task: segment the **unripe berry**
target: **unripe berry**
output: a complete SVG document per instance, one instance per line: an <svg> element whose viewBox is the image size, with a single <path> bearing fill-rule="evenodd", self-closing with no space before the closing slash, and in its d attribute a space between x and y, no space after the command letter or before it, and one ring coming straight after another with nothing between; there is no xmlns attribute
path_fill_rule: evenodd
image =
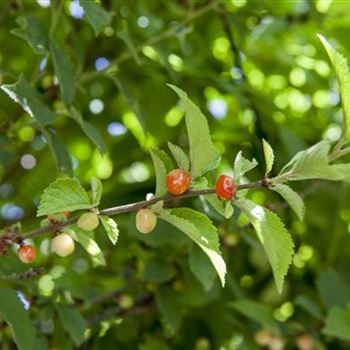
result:
<svg viewBox="0 0 350 350"><path fill-rule="evenodd" d="M269 346L270 350L283 350L284 348L284 342L282 338L278 336L273 336L270 341Z"/></svg>
<svg viewBox="0 0 350 350"><path fill-rule="evenodd" d="M307 334L301 334L303 335L299 335L296 339L296 344L298 349L301 350L312 350L314 347L314 342L312 338L312 337Z"/></svg>
<svg viewBox="0 0 350 350"><path fill-rule="evenodd" d="M261 346L265 346L269 345L272 338L272 335L270 331L265 329L261 329L254 334L254 339L257 344Z"/></svg>
<svg viewBox="0 0 350 350"><path fill-rule="evenodd" d="M136 226L139 232L145 234L149 233L153 231L155 227L157 222L157 218L153 211L150 209L142 209L137 212L136 217Z"/></svg>
<svg viewBox="0 0 350 350"><path fill-rule="evenodd" d="M99 224L99 220L97 215L96 214L91 212L87 212L87 213L82 214L79 218L77 222L77 226L82 229L87 231L91 231L97 228Z"/></svg>
<svg viewBox="0 0 350 350"><path fill-rule="evenodd" d="M219 176L216 182L216 192L217 196L221 199L227 200L231 200L234 196L236 192L236 185L232 177L224 175L220 175L222 176Z"/></svg>
<svg viewBox="0 0 350 350"><path fill-rule="evenodd" d="M52 239L52 250L58 255L62 257L65 257L73 253L75 246L74 240L71 237L71 236L65 233L60 233Z"/></svg>
<svg viewBox="0 0 350 350"><path fill-rule="evenodd" d="M190 185L190 175L187 171L180 169L174 169L168 173L166 181L168 192L174 195L180 195L187 191Z"/></svg>
<svg viewBox="0 0 350 350"><path fill-rule="evenodd" d="M18 250L18 255L20 260L24 263L28 264L33 262L36 258L36 249L31 245L22 245Z"/></svg>
<svg viewBox="0 0 350 350"><path fill-rule="evenodd" d="M125 294L123 295L121 295L119 299L119 304L121 308L126 309L130 309L134 304L134 300L132 296Z"/></svg>

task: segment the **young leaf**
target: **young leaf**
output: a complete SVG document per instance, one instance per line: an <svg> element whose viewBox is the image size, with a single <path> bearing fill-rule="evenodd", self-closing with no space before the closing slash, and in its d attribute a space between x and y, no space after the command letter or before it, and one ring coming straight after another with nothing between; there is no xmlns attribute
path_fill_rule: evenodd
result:
<svg viewBox="0 0 350 350"><path fill-rule="evenodd" d="M180 168L186 171L188 171L190 167L189 160L187 156L183 150L178 146L173 144L170 142L168 142L168 146L171 152L179 167Z"/></svg>
<svg viewBox="0 0 350 350"><path fill-rule="evenodd" d="M159 196L163 195L167 193L166 178L168 172L173 168L173 164L168 156L165 151L158 149L152 149L150 151L154 166L156 177L156 191L154 195Z"/></svg>
<svg viewBox="0 0 350 350"><path fill-rule="evenodd" d="M11 289L7 288L0 288L0 315L3 320L9 325L14 341L18 347L19 350L32 350L33 348L35 333L27 311L24 308L15 291Z"/></svg>
<svg viewBox="0 0 350 350"><path fill-rule="evenodd" d="M344 309L335 307L330 310L327 316L326 320L326 324L322 331L323 333L346 341L350 341L350 331L349 333L350 325L350 312L348 309Z"/></svg>
<svg viewBox="0 0 350 350"><path fill-rule="evenodd" d="M37 213L37 216L40 216L59 213L63 211L72 211L91 208L95 205L91 204L88 194L83 187L82 187L77 179L73 178L64 177L57 179L46 188L43 193L41 198Z"/></svg>
<svg viewBox="0 0 350 350"><path fill-rule="evenodd" d="M1 89L6 93L7 93L9 97L22 106L22 107L27 113L38 121L41 125L45 125L52 124L56 118L56 114L52 111L42 102L40 94L32 87L22 74L21 74L18 81L16 83L7 85L1 85Z"/></svg>
<svg viewBox="0 0 350 350"><path fill-rule="evenodd" d="M103 253L100 248L96 242L94 238L94 232L90 231L86 231L81 229L75 225L70 232L70 233L75 240L80 243L90 256L94 267L101 266L105 266L106 262Z"/></svg>
<svg viewBox="0 0 350 350"><path fill-rule="evenodd" d="M202 250L206 253L217 272L221 281L222 286L225 286L226 265L222 257L219 246L219 241L216 227L211 222L207 216L192 209L186 208L176 208L178 209L164 210L160 213L159 217L177 228L184 233L196 243L199 245Z"/></svg>
<svg viewBox="0 0 350 350"><path fill-rule="evenodd" d="M54 69L60 86L62 98L65 103L70 105L73 101L75 92L75 84L76 70L72 63L68 54L60 44L52 37L50 40L50 50L52 58Z"/></svg>
<svg viewBox="0 0 350 350"><path fill-rule="evenodd" d="M274 191L280 194L290 206L296 214L300 221L303 221L305 212L305 208L304 203L302 199L299 195L299 194L294 191L288 186L284 184L277 184L269 188Z"/></svg>
<svg viewBox="0 0 350 350"><path fill-rule="evenodd" d="M99 205L102 194L102 184L100 180L98 178L94 177L90 180L91 188L92 204L96 207Z"/></svg>
<svg viewBox="0 0 350 350"><path fill-rule="evenodd" d="M211 139L210 132L207 120L198 107L189 99L184 91L173 85L169 84L167 85L176 92L184 104L185 106L185 118L187 129L190 148L190 159L192 180L200 176L206 172L217 167L221 158Z"/></svg>
<svg viewBox="0 0 350 350"><path fill-rule="evenodd" d="M269 143L265 140L263 138L263 148L265 160L266 169L265 174L266 177L271 171L274 163L274 153L272 148Z"/></svg>
<svg viewBox="0 0 350 350"><path fill-rule="evenodd" d="M112 244L116 245L119 235L119 231L116 221L111 218L106 216L102 216L101 214L100 219Z"/></svg>
<svg viewBox="0 0 350 350"><path fill-rule="evenodd" d="M292 261L293 253L293 242L289 234L279 217L274 213L267 209L260 206L249 200L244 199L236 200L236 203L247 215L250 219L264 248L273 271L275 282L279 293L282 292L284 280L285 276Z"/></svg>
<svg viewBox="0 0 350 350"><path fill-rule="evenodd" d="M85 339L84 333L88 327L87 323L78 311L73 307L65 305L57 304L56 302L55 306L59 316L61 323L66 331L70 336L74 342L77 347L83 343Z"/></svg>
<svg viewBox="0 0 350 350"><path fill-rule="evenodd" d="M350 141L350 76L349 67L346 58L334 49L322 35L318 34L317 36L321 41L327 52L331 62L335 70L339 84L340 88L340 92L343 108L344 117L343 128L343 137L346 141Z"/></svg>
<svg viewBox="0 0 350 350"><path fill-rule="evenodd" d="M258 162L253 158L251 161L243 157L242 152L243 151L239 151L236 156L234 163L234 172L233 176L236 182L239 183L242 176L244 176L246 172L250 171L258 165Z"/></svg>
<svg viewBox="0 0 350 350"><path fill-rule="evenodd" d="M103 28L109 24L113 16L114 15L110 12L106 11L101 5L96 3L95 1L87 0L80 0L79 2L83 9L85 13L86 17L90 24L92 26L95 33L95 37L99 35Z"/></svg>

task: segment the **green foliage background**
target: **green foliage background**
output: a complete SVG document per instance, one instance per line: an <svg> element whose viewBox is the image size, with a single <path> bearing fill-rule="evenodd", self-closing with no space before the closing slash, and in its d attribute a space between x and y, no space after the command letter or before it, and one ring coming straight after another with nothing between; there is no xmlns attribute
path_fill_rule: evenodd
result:
<svg viewBox="0 0 350 350"><path fill-rule="evenodd" d="M51 7L43 8L35 1L8 0L0 2L0 84L14 84L21 74L40 94L44 105L56 112L56 118L46 126L37 122L2 91L0 95L0 205L3 214L7 204L12 203L24 209L23 231L38 227L39 221L35 218L36 206L43 190L60 175L59 168L72 173L87 187L92 176L100 178L104 185L101 208L142 200L147 193L154 192L155 177L149 150L153 146L165 148L168 141L187 147L183 108L167 82L180 86L208 117L214 143L222 156L221 166L211 174L213 180L221 172L232 173L233 161L238 151L260 163L247 177L252 181L263 178L265 173L262 139L268 140L275 152L274 176L296 153L323 139L336 141L341 133L342 113L335 73L316 34L323 33L345 57L350 49L348 37L350 3L337 1L306 0L284 1L101 1L101 6L85 0L85 19L73 19L69 11L70 1L51 1ZM349 233L350 209L348 204L349 184L314 180L295 184L293 188L305 197L306 209L305 220L302 224L277 194L266 190L252 190L247 197L277 212L292 235L296 253L281 295L277 292L270 267L256 235L237 210L231 219L224 220L203 205L199 199L184 200L182 204L207 213L218 227L228 272L224 290L210 264L187 238L165 223L159 223L155 232L147 237L136 232L133 214L117 216L120 234L118 243L114 247L100 227L95 236L104 256L92 260L80 246L72 257L62 259L48 253L48 237L43 235L33 241L40 252L35 265L47 269L43 275L27 281L18 280L11 274L26 271L14 252L0 258L1 285L20 291L32 302L29 313L35 327L37 342L33 349L68 349L80 347L84 349L260 349L253 337L260 328L268 329L283 339L286 349L294 349L296 336L306 333L314 339L315 349L348 349L350 339L349 285L350 243ZM213 102L226 103L227 111L223 119L215 119L208 108ZM10 349L14 337L5 325L0 332L2 349ZM110 122L124 123L126 134L115 137L106 132ZM20 164L21 156L28 153L35 156L37 163L33 170L25 170ZM95 70L95 59L105 56L112 64L102 72ZM96 116L88 107L93 99L103 100L104 110ZM96 302L98 297L122 287L117 295ZM141 15L149 20L148 27L139 26ZM8 323L22 323L19 311L18 318L11 321L2 313ZM0 219L1 227L11 224L3 215ZM44 141L42 136L53 143L54 153ZM46 56L47 64L42 71L40 64ZM114 310L114 317L107 317L110 310ZM4 301L9 291L3 288Z"/></svg>

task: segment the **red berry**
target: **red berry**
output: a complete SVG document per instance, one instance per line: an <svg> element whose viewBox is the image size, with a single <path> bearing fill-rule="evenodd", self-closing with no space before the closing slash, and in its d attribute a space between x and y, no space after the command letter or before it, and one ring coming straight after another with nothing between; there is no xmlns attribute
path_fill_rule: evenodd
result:
<svg viewBox="0 0 350 350"><path fill-rule="evenodd" d="M64 217L68 218L70 216L70 212L68 211L62 211L62 213L61 213Z"/></svg>
<svg viewBox="0 0 350 350"><path fill-rule="evenodd" d="M169 192L174 195L180 195L187 191L190 185L190 174L184 170L180 169L174 169L168 173L166 181L167 185L168 192Z"/></svg>
<svg viewBox="0 0 350 350"><path fill-rule="evenodd" d="M22 245L18 250L18 254L19 258L22 262L27 264L33 262L36 258L36 249L31 245Z"/></svg>
<svg viewBox="0 0 350 350"><path fill-rule="evenodd" d="M224 175L220 175L222 176L219 176L216 182L216 192L217 196L221 199L227 200L231 200L234 196L236 192L236 185L232 177Z"/></svg>

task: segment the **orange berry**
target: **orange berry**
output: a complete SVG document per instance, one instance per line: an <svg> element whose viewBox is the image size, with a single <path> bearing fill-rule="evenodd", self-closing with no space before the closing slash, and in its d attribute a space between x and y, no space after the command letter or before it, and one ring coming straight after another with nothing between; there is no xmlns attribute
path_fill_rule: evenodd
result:
<svg viewBox="0 0 350 350"><path fill-rule="evenodd" d="M18 250L18 255L20 260L24 263L28 264L33 262L36 258L36 249L31 245L22 245Z"/></svg>
<svg viewBox="0 0 350 350"><path fill-rule="evenodd" d="M174 169L168 173L166 181L168 192L174 195L180 195L187 191L190 185L190 175L187 171L180 169Z"/></svg>
<svg viewBox="0 0 350 350"><path fill-rule="evenodd" d="M227 200L231 200L234 196L236 192L236 185L232 177L224 175L220 175L222 176L219 176L216 182L216 192L217 196L221 199Z"/></svg>

